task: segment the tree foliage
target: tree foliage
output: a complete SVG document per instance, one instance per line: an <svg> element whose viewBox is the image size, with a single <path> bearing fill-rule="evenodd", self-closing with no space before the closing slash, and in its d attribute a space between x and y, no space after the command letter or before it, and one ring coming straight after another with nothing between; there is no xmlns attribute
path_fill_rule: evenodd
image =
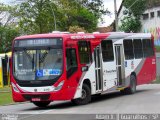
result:
<svg viewBox="0 0 160 120"><path fill-rule="evenodd" d="M120 30L127 32L136 32L140 31L141 27L141 23L137 18L127 17L123 17L125 18L121 21L122 23L121 27L120 25Z"/></svg>
<svg viewBox="0 0 160 120"><path fill-rule="evenodd" d="M127 32L139 32L141 28L141 25L140 18L142 14L146 8L147 2L146 0L140 0L136 1L132 0L124 0L123 3L124 7L128 10L128 13L126 17L125 17L121 20L122 24L120 27L120 30Z"/></svg>
<svg viewBox="0 0 160 120"><path fill-rule="evenodd" d="M78 26L70 26L69 28L69 32L72 33L83 32L87 32L84 30L85 29Z"/></svg>
<svg viewBox="0 0 160 120"><path fill-rule="evenodd" d="M147 4L146 0L137 0L139 1L131 0L124 0L123 5L124 5L127 10L128 8L128 10L130 14L131 15L132 15L137 18L140 19L140 17L146 8L146 4L147 6L146 2Z"/></svg>
<svg viewBox="0 0 160 120"><path fill-rule="evenodd" d="M19 31L17 26L16 28L16 25L12 23L15 17L15 11L14 13L15 7L9 6L2 4L0 4L0 13L2 16L2 18L0 20L2 22L4 22L0 24L0 47L1 45L0 49L0 53L4 53L6 49L7 48L11 49L12 40L17 36L19 35Z"/></svg>
<svg viewBox="0 0 160 120"><path fill-rule="evenodd" d="M22 32L26 34L43 33L47 33L53 31L56 23L57 29L58 30L64 31L68 31L70 26L78 26L84 28L86 31L91 32L95 30L97 26L98 20L100 17L101 19L102 14L107 14L108 10L104 8L102 0L27 0L24 2L22 2L18 8L18 10L20 21L20 27Z"/></svg>
<svg viewBox="0 0 160 120"><path fill-rule="evenodd" d="M12 40L16 37L20 35L19 32L18 28L13 27L9 26L0 26L0 47L1 45L0 49L0 53L4 53L6 50L7 49L11 50L12 42Z"/></svg>
<svg viewBox="0 0 160 120"><path fill-rule="evenodd" d="M76 0L71 2L69 1L71 0L59 0L58 4L60 5L60 9L59 7L60 12L59 12L61 16L60 16L58 24L60 29L60 30L67 31L68 31L70 26L78 26L84 28L86 31L90 32L96 29L98 21L98 18L91 12L86 8L80 5Z"/></svg>
<svg viewBox="0 0 160 120"><path fill-rule="evenodd" d="M111 12L109 11L107 11L109 10L105 8L103 4L103 0L80 0L79 3L81 5L86 8L96 16L96 17L101 18L101 16L107 14Z"/></svg>
<svg viewBox="0 0 160 120"><path fill-rule="evenodd" d="M19 15L18 16L20 20L19 23L22 33L27 34L41 33L50 32L54 29L54 19L52 11L57 11L57 9L56 5L48 0L28 0L20 4L20 6L18 6L18 11ZM57 16L57 14L59 13L55 12Z"/></svg>

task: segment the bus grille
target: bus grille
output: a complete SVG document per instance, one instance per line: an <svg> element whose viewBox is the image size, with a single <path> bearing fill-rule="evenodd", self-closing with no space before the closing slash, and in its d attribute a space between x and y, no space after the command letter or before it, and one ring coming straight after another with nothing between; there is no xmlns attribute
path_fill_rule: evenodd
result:
<svg viewBox="0 0 160 120"><path fill-rule="evenodd" d="M24 94L23 97L27 100L31 101L33 97L34 98L39 98L43 101L45 101L49 99L50 95L51 94L40 95L36 95Z"/></svg>

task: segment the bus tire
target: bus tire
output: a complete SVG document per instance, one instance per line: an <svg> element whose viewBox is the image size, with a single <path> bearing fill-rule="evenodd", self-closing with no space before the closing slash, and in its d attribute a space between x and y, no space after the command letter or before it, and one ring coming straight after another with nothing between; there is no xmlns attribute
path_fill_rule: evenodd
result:
<svg viewBox="0 0 160 120"><path fill-rule="evenodd" d="M32 103L38 107L47 107L50 103L50 101L42 101L44 102L41 101L39 102L34 102Z"/></svg>
<svg viewBox="0 0 160 120"><path fill-rule="evenodd" d="M83 84L82 91L82 97L80 98L75 99L71 100L74 104L80 105L84 105L90 102L91 100L91 90L87 84Z"/></svg>
<svg viewBox="0 0 160 120"><path fill-rule="evenodd" d="M124 88L126 89L119 91L123 94L134 94L136 91L136 82L137 84L136 80L136 76L135 75L131 75L130 78L130 85L128 88Z"/></svg>

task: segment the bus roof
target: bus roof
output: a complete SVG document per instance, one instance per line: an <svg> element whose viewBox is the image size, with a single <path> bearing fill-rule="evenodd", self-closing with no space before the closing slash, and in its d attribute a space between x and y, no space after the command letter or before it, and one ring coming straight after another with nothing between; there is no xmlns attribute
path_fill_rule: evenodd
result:
<svg viewBox="0 0 160 120"><path fill-rule="evenodd" d="M104 39L110 35L108 33L104 33L98 34L100 33L95 34L89 33L77 33L79 34L75 33L71 34L73 33L65 33L61 32L63 33L53 33L41 34L27 35L16 37L15 40L31 39L42 38L50 38L55 37L70 38L72 40L87 39L102 38Z"/></svg>
<svg viewBox="0 0 160 120"><path fill-rule="evenodd" d="M110 33L109 37L105 38L108 39L134 39L132 38L138 39L144 38L148 39L146 38L151 38L151 33L129 33L117 32L113 32L111 33Z"/></svg>
<svg viewBox="0 0 160 120"><path fill-rule="evenodd" d="M57 37L62 37L66 36L66 37L70 34L60 33L62 34L56 33L48 33L44 34L40 34L28 35L21 36L14 38L17 40L21 39L25 39L38 38L44 38Z"/></svg>
<svg viewBox="0 0 160 120"><path fill-rule="evenodd" d="M70 33L58 32L59 33L55 32L57 33L50 33L42 34L26 35L14 38L17 40L28 39L44 38L60 37L65 38L70 38L71 40L90 39L99 38L108 40L106 39L131 39L136 38L134 39L139 39L143 38L144 39L151 38L152 35L149 33L132 33L116 32L100 33L94 33L96 34L88 33L78 33L80 34L74 33L75 34Z"/></svg>

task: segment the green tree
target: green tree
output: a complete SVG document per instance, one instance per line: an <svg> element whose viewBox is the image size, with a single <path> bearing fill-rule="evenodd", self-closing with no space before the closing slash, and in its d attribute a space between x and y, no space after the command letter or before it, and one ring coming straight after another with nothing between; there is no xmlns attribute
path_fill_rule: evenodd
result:
<svg viewBox="0 0 160 120"><path fill-rule="evenodd" d="M16 24L13 23L13 21L15 17L15 15L14 17L15 13L14 10L17 8L10 6L9 6L2 4L0 4L0 14L3 14L3 16L0 20L2 23L0 25L0 47L1 45L0 49L0 53L4 53L7 47L8 50L8 48L11 49L12 40L17 36L19 35L19 31L17 26L16 28Z"/></svg>
<svg viewBox="0 0 160 120"><path fill-rule="evenodd" d="M100 15L108 13L108 10L105 10L101 0L27 0L24 2L22 2L18 8L19 17L20 21L19 23L22 33L27 34L42 33L46 33L50 32L54 30L54 22L57 26L57 30L66 31L68 31L70 26L78 26L84 28L86 31L91 32L95 30L97 26L98 20L102 16ZM55 22L54 16L55 16L56 20Z"/></svg>
<svg viewBox="0 0 160 120"><path fill-rule="evenodd" d="M93 15L91 12L84 8L81 8L78 12L76 16L75 15L78 24L76 25L80 25L78 26L85 28L85 30L87 30L89 32L95 31L97 27L98 19L95 15L94 17L94 13Z"/></svg>
<svg viewBox="0 0 160 120"><path fill-rule="evenodd" d="M105 8L103 2L103 0L79 0L79 4L86 8L95 15L98 19L102 17L102 15L110 14L110 10L109 12L108 9Z"/></svg>
<svg viewBox="0 0 160 120"><path fill-rule="evenodd" d="M27 34L42 33L51 32L54 28L54 19L53 14L55 14L55 16L58 16L57 7L54 3L49 0L26 0L26 1L21 3L18 8L18 12L19 14L18 16L20 20L19 23L22 33Z"/></svg>
<svg viewBox="0 0 160 120"><path fill-rule="evenodd" d="M69 32L72 33L83 32L87 32L84 30L85 29L78 26L70 26L69 28Z"/></svg>
<svg viewBox="0 0 160 120"><path fill-rule="evenodd" d="M6 50L7 49L11 50L12 42L14 38L20 35L19 32L18 28L15 28L11 26L0 26L0 47L1 45L0 49L0 53L4 53Z"/></svg>
<svg viewBox="0 0 160 120"><path fill-rule="evenodd" d="M63 19L59 20L59 26L61 26L62 30L68 31L70 26L78 26L85 29L86 31L91 32L95 30L97 26L98 20L98 18L91 12L87 9L76 2L71 2L68 0L60 0L61 7L62 6L64 6L60 8L61 12L60 11L61 15L61 18ZM64 9L61 9L62 8Z"/></svg>
<svg viewBox="0 0 160 120"><path fill-rule="evenodd" d="M122 30L126 32L136 32L140 31L141 27L141 21L140 23L139 19L130 17L123 17L125 18L121 21L122 23L121 27L120 25L120 30Z"/></svg>
<svg viewBox="0 0 160 120"><path fill-rule="evenodd" d="M124 6L128 11L129 15L132 15L137 18L140 19L140 17L146 8L147 4L147 1L145 0L140 0L136 1L132 0L124 0L123 4Z"/></svg>
<svg viewBox="0 0 160 120"><path fill-rule="evenodd" d="M121 30L127 32L139 32L141 28L141 25L140 18L142 14L146 8L147 2L146 0L140 0L136 1L132 0L124 0L123 3L124 7L126 8L127 12L128 13L126 17L125 17L121 20L122 24L119 28Z"/></svg>

